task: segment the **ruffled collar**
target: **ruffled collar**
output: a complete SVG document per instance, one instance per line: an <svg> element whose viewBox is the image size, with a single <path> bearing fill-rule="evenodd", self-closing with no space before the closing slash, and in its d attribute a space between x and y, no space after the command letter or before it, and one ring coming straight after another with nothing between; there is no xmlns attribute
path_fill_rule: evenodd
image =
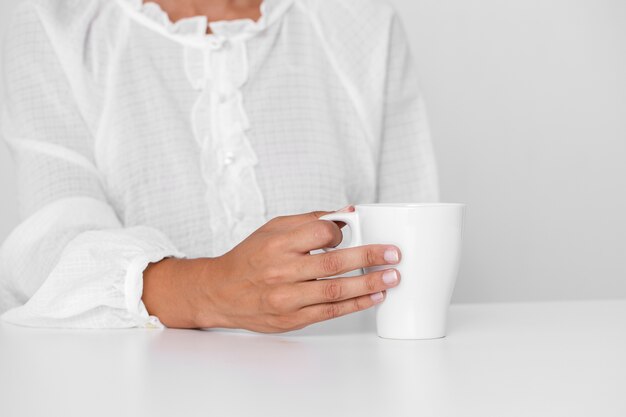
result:
<svg viewBox="0 0 626 417"><path fill-rule="evenodd" d="M294 0L263 0L260 7L260 17L257 21L247 18L241 19L216 21L208 22L207 16L195 16L180 19L173 23L166 12L156 3L152 1L143 2L143 0L117 0L124 8L132 13L135 18L153 28L165 33L170 37L195 41L221 39L248 38L263 30L277 20L292 4ZM206 34L207 25L211 30L212 34Z"/></svg>

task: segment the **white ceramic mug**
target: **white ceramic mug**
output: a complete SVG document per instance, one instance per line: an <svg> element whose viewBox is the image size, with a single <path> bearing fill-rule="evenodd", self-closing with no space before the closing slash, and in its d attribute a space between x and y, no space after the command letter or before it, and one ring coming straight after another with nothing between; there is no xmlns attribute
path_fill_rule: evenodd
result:
<svg viewBox="0 0 626 417"><path fill-rule="evenodd" d="M402 254L400 263L394 266L399 270L401 278L400 284L396 287L388 289L385 301L376 307L377 332L380 337L396 339L428 339L445 337L447 312L457 275L461 251L464 204L435 203L421 204L386 204L356 204L354 212L336 212L323 216L319 219L345 222L350 227L352 237L348 246L352 247L369 244L393 244L400 248ZM370 268L365 268L365 272L386 269L391 266L379 266Z"/></svg>

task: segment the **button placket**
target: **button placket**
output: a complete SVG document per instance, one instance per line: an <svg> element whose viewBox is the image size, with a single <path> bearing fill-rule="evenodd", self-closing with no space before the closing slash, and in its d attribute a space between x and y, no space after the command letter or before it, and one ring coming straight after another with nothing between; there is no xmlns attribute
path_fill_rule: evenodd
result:
<svg viewBox="0 0 626 417"><path fill-rule="evenodd" d="M191 83L200 93L193 110L192 121L201 149L201 163L203 176L207 186L206 198L209 206L211 219L210 223L214 238L213 255L218 255L228 250L265 222L265 204L256 180L255 169L257 158L246 134L249 129L249 121L243 105L242 87L247 79L247 63L246 46L243 41L234 42L225 40L218 44L210 44L203 50L185 53L186 71ZM202 69L197 68L200 61Z"/></svg>

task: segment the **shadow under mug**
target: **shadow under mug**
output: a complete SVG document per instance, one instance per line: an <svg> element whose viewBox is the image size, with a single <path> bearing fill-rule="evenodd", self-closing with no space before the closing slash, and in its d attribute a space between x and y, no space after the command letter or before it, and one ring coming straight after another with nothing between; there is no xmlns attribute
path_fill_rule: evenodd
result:
<svg viewBox="0 0 626 417"><path fill-rule="evenodd" d="M401 249L401 262L393 266L399 271L401 279L398 286L387 290L385 301L377 306L376 316L377 332L380 337L395 339L429 339L445 337L447 313L457 276L461 253L463 221L465 205L454 203L423 203L391 204L381 203L377 204L356 204L354 212L336 212L323 216L319 219L345 222L351 230L351 240L347 246L351 247L372 244L393 244ZM365 273L390 268L390 265L365 268Z"/></svg>

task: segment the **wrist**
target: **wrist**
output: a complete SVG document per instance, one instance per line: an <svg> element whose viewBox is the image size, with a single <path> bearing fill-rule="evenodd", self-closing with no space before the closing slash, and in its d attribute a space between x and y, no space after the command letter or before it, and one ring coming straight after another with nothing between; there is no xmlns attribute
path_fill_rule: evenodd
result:
<svg viewBox="0 0 626 417"><path fill-rule="evenodd" d="M149 314L157 316L166 327L183 328L216 327L219 322L209 299L205 296L211 290L206 288L208 281L206 273L214 262L214 258L181 259L175 258L166 258L159 262L150 264L144 272L144 289L142 299Z"/></svg>
<svg viewBox="0 0 626 417"><path fill-rule="evenodd" d="M229 327L225 316L220 308L219 297L219 286L215 284L220 282L220 278L223 277L224 272L221 266L221 257L197 259L194 268L193 288L194 292L190 297L195 326L197 328Z"/></svg>

